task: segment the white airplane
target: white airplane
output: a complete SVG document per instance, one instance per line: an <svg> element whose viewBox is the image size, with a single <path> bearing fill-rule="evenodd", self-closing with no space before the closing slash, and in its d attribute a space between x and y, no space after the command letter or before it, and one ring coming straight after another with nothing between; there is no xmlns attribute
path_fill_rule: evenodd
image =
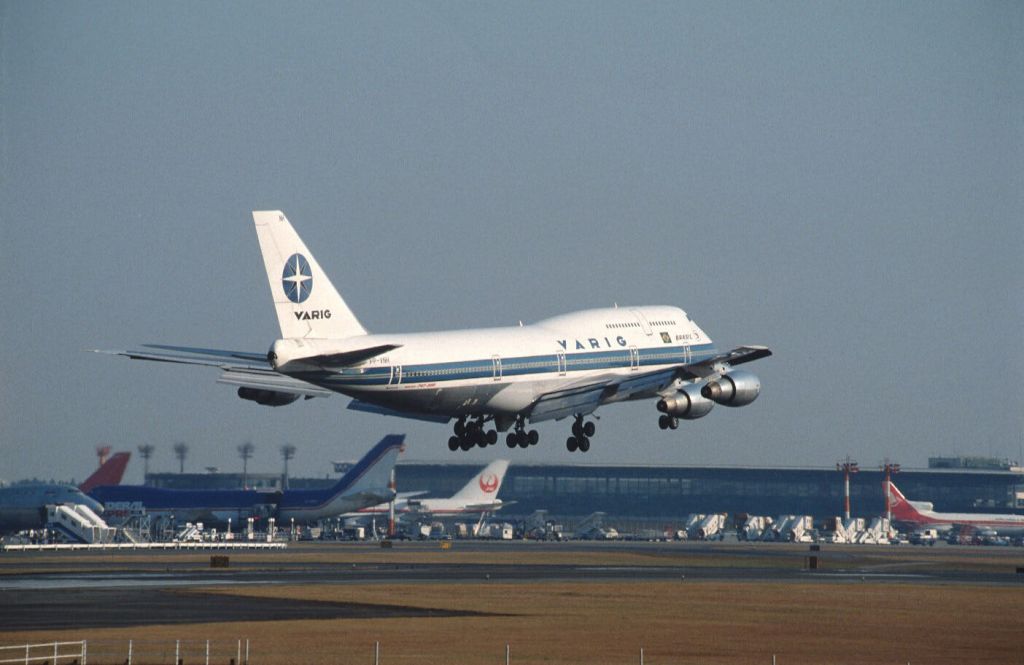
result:
<svg viewBox="0 0 1024 665"><path fill-rule="evenodd" d="M955 528L963 528L987 531L991 530L1002 536L1024 535L1024 515L971 513L946 513L934 511L932 502L909 501L896 486L889 482L889 501L893 520L911 525L916 529L930 528L942 532L947 532Z"/></svg>
<svg viewBox="0 0 1024 665"><path fill-rule="evenodd" d="M486 513L497 511L505 504L497 497L509 464L508 460L495 460L485 467L471 479L457 492L449 498L414 498L410 495L400 496L395 500L394 513L398 518L409 515L426 516L444 516ZM389 514L389 503L382 503L375 506L346 514L346 518Z"/></svg>
<svg viewBox="0 0 1024 665"><path fill-rule="evenodd" d="M677 429L679 420L705 417L716 403L734 408L752 403L761 391L758 377L734 366L772 355L766 346L744 346L722 353L682 309L668 306L619 307L581 311L513 327L396 334L370 334L360 323L281 211L253 211L253 217L282 334L266 353L144 344L145 350L107 352L135 359L214 366L222 370L218 382L238 386L239 397L272 407L339 392L352 398L349 409L444 423L456 419L448 447L452 450L493 445L504 431L508 447L536 445L540 435L526 424L573 417L572 434L566 441L567 450L587 452L596 427L584 418L603 405L630 400L657 399L660 429Z"/></svg>

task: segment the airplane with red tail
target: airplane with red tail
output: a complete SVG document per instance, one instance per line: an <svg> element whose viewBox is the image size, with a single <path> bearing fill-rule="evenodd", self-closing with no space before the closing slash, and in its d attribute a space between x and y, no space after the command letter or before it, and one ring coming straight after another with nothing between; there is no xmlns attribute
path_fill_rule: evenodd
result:
<svg viewBox="0 0 1024 665"><path fill-rule="evenodd" d="M971 529L979 531L994 531L1001 536L1017 536L1024 535L1024 515L972 513L947 513L934 511L932 502L909 501L893 483L889 481L889 502L893 520L912 526L916 529L931 528L941 532L948 532L954 529Z"/></svg>
<svg viewBox="0 0 1024 665"><path fill-rule="evenodd" d="M90 476L78 486L79 490L84 493L88 493L97 486L120 485L123 476L130 458L131 452L118 452L108 459Z"/></svg>

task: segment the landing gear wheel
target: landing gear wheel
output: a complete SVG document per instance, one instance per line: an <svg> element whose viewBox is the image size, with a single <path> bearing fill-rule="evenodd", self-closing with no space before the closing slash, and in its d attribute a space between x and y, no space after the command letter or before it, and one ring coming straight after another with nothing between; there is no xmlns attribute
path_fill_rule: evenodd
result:
<svg viewBox="0 0 1024 665"><path fill-rule="evenodd" d="M677 429L679 425L679 419L676 417L668 417L668 427L673 430Z"/></svg>
<svg viewBox="0 0 1024 665"><path fill-rule="evenodd" d="M581 420L577 418L572 425L571 429L572 433L575 437L579 437L583 435L583 427L581 424Z"/></svg>
<svg viewBox="0 0 1024 665"><path fill-rule="evenodd" d="M517 434L517 443L519 447L524 449L529 446L529 437L525 431L519 431Z"/></svg>
<svg viewBox="0 0 1024 665"><path fill-rule="evenodd" d="M455 451L459 449L460 445L460 439L456 436L451 436L448 441L448 446L450 451Z"/></svg>
<svg viewBox="0 0 1024 665"><path fill-rule="evenodd" d="M596 425L591 421L589 421L584 424L582 429L585 437L591 437L595 435L596 429Z"/></svg>
<svg viewBox="0 0 1024 665"><path fill-rule="evenodd" d="M461 438L460 446L463 451L469 451L475 445L471 438L467 437L462 439Z"/></svg>
<svg viewBox="0 0 1024 665"><path fill-rule="evenodd" d="M530 430L527 436L528 444L531 446L537 445L539 441L539 433L535 430Z"/></svg>
<svg viewBox="0 0 1024 665"><path fill-rule="evenodd" d="M574 452L577 450L578 444L576 437L570 436L567 440L566 445L568 452Z"/></svg>
<svg viewBox="0 0 1024 665"><path fill-rule="evenodd" d="M590 440L586 437L582 437L578 443L578 447L580 451L586 453L590 448Z"/></svg>
<svg viewBox="0 0 1024 665"><path fill-rule="evenodd" d="M509 448L515 448L517 444L516 433L510 432L506 438L506 443Z"/></svg>
<svg viewBox="0 0 1024 665"><path fill-rule="evenodd" d="M488 431L486 437L487 445L493 445L497 443L498 439L498 432L493 429Z"/></svg>
<svg viewBox="0 0 1024 665"><path fill-rule="evenodd" d="M669 417L665 415L660 415L658 421L659 428L663 430L668 429L669 425Z"/></svg>

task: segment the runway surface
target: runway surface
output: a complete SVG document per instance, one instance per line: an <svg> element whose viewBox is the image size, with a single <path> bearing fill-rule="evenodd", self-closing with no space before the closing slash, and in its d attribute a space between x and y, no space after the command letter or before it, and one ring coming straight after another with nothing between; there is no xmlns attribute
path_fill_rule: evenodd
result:
<svg viewBox="0 0 1024 665"><path fill-rule="evenodd" d="M839 584L878 582L1024 587L1024 574L1017 573L1017 566L1024 566L1024 551L962 551L958 548L826 548L821 552L810 552L806 546L618 543L457 543L452 552L440 553L437 543L398 543L390 551L362 544L303 544L285 551L248 556L232 555L229 569L210 569L208 554L154 555L143 552L106 557L96 555L0 553L0 624L7 630L23 630L292 619L439 616L462 616L466 613L388 605L312 602L299 599L257 599L203 592L202 587L239 588L256 585L455 584L633 581L710 581ZM818 555L822 568L809 571L806 557Z"/></svg>

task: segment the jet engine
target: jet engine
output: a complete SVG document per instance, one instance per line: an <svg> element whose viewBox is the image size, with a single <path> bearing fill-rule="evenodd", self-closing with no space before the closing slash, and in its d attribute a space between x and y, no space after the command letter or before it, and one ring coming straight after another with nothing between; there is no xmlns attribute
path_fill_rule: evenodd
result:
<svg viewBox="0 0 1024 665"><path fill-rule="evenodd" d="M701 390L702 396L724 406L736 407L748 405L758 397L761 385L758 376L742 370L736 370L717 379L707 382Z"/></svg>
<svg viewBox="0 0 1024 665"><path fill-rule="evenodd" d="M240 387L237 392L238 396L243 399L254 401L261 405L277 407L290 404L299 399L300 395L269 390L244 387Z"/></svg>
<svg viewBox="0 0 1024 665"><path fill-rule="evenodd" d="M702 396L700 389L695 384L688 384L674 395L659 400L656 407L660 412L676 417L688 420L693 420L707 415L714 406L714 402Z"/></svg>

